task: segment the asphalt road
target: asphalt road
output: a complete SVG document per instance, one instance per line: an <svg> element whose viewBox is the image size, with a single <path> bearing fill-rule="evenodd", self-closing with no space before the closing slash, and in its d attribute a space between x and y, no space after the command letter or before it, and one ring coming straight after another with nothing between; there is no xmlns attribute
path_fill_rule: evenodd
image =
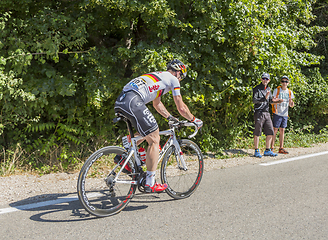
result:
<svg viewBox="0 0 328 240"><path fill-rule="evenodd" d="M289 239L328 239L328 155L319 156L275 165L264 166L257 164L205 172L201 183L194 195L187 199L181 200L172 200L166 193L150 195L137 194L126 208L120 213L114 216L106 218L95 218L87 214L78 201L74 201L46 206L39 208L5 213L0 215L0 239L166 239Z"/></svg>

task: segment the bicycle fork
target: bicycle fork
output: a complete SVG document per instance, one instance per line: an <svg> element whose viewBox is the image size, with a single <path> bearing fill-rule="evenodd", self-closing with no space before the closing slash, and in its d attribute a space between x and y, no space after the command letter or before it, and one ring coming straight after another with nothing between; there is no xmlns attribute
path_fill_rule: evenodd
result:
<svg viewBox="0 0 328 240"><path fill-rule="evenodd" d="M175 146L174 153L176 158L177 164L179 169L182 170L187 171L188 169L185 162L182 150L181 149L180 145L178 141L174 135L173 138L173 142L174 148Z"/></svg>

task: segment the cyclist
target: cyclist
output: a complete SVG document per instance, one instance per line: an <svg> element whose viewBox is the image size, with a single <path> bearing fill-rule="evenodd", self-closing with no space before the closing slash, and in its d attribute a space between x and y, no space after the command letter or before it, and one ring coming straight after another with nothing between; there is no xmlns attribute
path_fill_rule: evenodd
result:
<svg viewBox="0 0 328 240"><path fill-rule="evenodd" d="M120 112L131 121L132 124L148 143L148 147L146 159L146 164L147 170L145 188L145 193L162 192L167 188L167 184L158 184L155 180L155 176L159 154L159 150L158 148L160 140L158 125L153 115L146 106L146 104L152 101L153 105L157 112L170 121L176 122L179 120L170 114L161 101L161 96L171 91L178 111L186 119L196 124L198 128L202 127L203 123L201 120L192 115L189 109L183 101L180 92L180 81L188 74L185 65L176 58L167 64L167 71L161 72L154 72L142 75L132 80L124 86L123 90L115 102L115 112Z"/></svg>

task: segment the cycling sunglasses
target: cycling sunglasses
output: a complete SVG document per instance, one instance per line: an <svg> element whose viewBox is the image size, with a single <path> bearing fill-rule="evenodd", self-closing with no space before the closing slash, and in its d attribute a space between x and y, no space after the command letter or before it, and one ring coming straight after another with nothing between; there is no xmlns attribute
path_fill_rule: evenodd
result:
<svg viewBox="0 0 328 240"><path fill-rule="evenodd" d="M180 78L182 81L185 77L184 73L181 71L180 72Z"/></svg>
<svg viewBox="0 0 328 240"><path fill-rule="evenodd" d="M288 81L281 81L281 83L288 83Z"/></svg>
<svg viewBox="0 0 328 240"><path fill-rule="evenodd" d="M264 80L268 81L270 79L266 78L262 78L262 80Z"/></svg>

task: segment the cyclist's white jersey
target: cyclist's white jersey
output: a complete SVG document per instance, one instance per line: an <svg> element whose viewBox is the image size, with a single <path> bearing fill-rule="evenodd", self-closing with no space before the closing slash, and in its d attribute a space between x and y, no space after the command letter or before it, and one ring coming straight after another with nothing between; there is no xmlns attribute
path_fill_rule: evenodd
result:
<svg viewBox="0 0 328 240"><path fill-rule="evenodd" d="M172 91L173 96L180 95L180 83L178 79L169 72L154 72L145 74L132 80L124 86L123 91L126 92L132 90L139 94L145 103L146 104L163 95L170 91Z"/></svg>

